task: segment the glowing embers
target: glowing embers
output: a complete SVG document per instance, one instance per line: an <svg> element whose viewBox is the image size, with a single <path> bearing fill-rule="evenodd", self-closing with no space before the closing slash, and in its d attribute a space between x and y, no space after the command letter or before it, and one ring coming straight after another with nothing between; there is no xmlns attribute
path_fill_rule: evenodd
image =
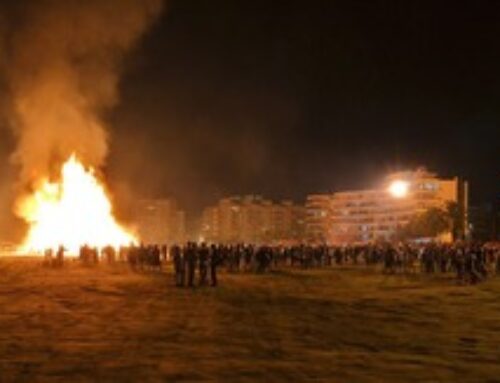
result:
<svg viewBox="0 0 500 383"><path fill-rule="evenodd" d="M137 242L133 235L119 225L113 216L111 203L102 185L95 176L92 168L86 170L74 155L62 166L60 180L54 183L44 180L36 191L23 201L19 209L20 214L30 225L27 237L22 247L23 251L34 252L41 252L47 249L62 246L71 254L77 255L81 246L86 245L101 248L108 245L115 247Z"/></svg>

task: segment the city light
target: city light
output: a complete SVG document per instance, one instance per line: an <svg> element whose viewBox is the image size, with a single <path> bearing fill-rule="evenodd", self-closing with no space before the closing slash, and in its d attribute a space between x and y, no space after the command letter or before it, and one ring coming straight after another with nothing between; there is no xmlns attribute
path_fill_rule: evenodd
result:
<svg viewBox="0 0 500 383"><path fill-rule="evenodd" d="M408 193L409 187L409 183L405 181L401 180L394 180L389 186L388 190L391 195L396 198L401 198L405 197Z"/></svg>

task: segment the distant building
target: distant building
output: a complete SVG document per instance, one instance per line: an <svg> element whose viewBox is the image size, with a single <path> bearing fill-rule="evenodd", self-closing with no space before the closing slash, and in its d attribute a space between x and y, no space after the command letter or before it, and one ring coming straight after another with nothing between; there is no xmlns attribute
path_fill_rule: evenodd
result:
<svg viewBox="0 0 500 383"><path fill-rule="evenodd" d="M138 201L135 207L135 220L137 227L140 241L147 244L182 243L185 239L185 213L177 207L175 201L168 199L144 199Z"/></svg>
<svg viewBox="0 0 500 383"><path fill-rule="evenodd" d="M322 242L332 244L365 243L376 241L393 239L398 230L406 225L412 217L433 207L446 209L448 203L453 202L460 204L464 212L464 221L466 221L468 209L467 202L468 198L467 183L459 181L458 178L448 179L442 179L422 168L412 171L391 173L377 189L337 192L332 194L316 195L308 196L306 204L307 213L306 230L306 236L310 242ZM451 233L446 236L450 239Z"/></svg>
<svg viewBox="0 0 500 383"><path fill-rule="evenodd" d="M305 231L305 209L303 206L295 204L291 201L285 200L279 203L273 204L272 211L272 236L274 241L294 243L302 242Z"/></svg>
<svg viewBox="0 0 500 383"><path fill-rule="evenodd" d="M314 194L307 197L305 207L306 211L305 228L305 238L308 242L317 243L325 243L329 242L331 228L332 210L332 194Z"/></svg>
<svg viewBox="0 0 500 383"><path fill-rule="evenodd" d="M214 206L205 209L202 216L201 231L202 239L209 242L234 243L250 243L254 244L273 243L289 243L295 241L300 241L303 232L304 218L303 220L304 211L303 207L294 204L290 201L283 201L279 203L275 203L260 196L252 195L223 198Z"/></svg>

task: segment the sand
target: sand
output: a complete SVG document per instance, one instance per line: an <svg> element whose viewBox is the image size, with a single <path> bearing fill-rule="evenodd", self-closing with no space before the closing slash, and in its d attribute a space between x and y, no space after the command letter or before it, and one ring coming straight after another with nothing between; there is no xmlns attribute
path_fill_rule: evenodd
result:
<svg viewBox="0 0 500 383"><path fill-rule="evenodd" d="M241 274L222 274L218 288L181 289L174 287L171 271L136 273L121 265L87 268L72 262L61 269L42 268L40 259L0 258L0 382L64 382L95 381L144 382L153 381L286 382L500 382L500 278L492 278L479 286L457 286L451 276L385 276L377 270L348 267L306 271L288 270L263 275Z"/></svg>

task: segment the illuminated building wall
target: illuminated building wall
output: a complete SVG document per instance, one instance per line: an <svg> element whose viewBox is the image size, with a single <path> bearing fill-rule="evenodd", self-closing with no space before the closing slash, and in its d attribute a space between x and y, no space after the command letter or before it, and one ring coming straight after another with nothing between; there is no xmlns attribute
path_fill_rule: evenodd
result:
<svg viewBox="0 0 500 383"><path fill-rule="evenodd" d="M315 194L307 197L305 206L299 206L289 201L275 203L260 196L247 196L226 198L221 200L214 206L205 209L202 217L201 230L201 239L210 242L235 243L298 243L302 242L335 244L362 243L393 239L397 231L408 223L412 217L433 207L446 209L448 202L456 202L462 205L465 213L464 220L467 220L467 183L459 181L457 178L447 179L440 178L422 168L412 171L392 173L376 188L365 190L346 191L329 194ZM389 192L389 186L394 185L394 181L401 181L404 186L402 195ZM444 240L452 238L450 233L440 238Z"/></svg>
<svg viewBox="0 0 500 383"><path fill-rule="evenodd" d="M361 243L392 239L398 230L409 222L414 215L424 212L428 209L434 207L445 209L449 202L462 203L467 212L467 184L456 179L442 179L422 168L413 171L401 172L390 174L377 189L339 192L327 195L317 195L309 197L306 205L308 212L308 239L313 242L324 242L332 244ZM397 197L388 191L391 184L397 180L402 180L408 187L404 196Z"/></svg>
<svg viewBox="0 0 500 383"><path fill-rule="evenodd" d="M249 196L234 197L222 199L214 206L205 209L202 216L201 231L201 239L208 242L261 244L296 241L300 240L303 229L303 217L304 211L303 207L298 206L289 201L284 201L280 203L275 203L260 196L249 195Z"/></svg>
<svg viewBox="0 0 500 383"><path fill-rule="evenodd" d="M178 208L174 200L166 199L144 199L138 201L135 208L135 220L137 227L140 240L146 244L165 244L180 243L185 240L185 213Z"/></svg>
<svg viewBox="0 0 500 383"><path fill-rule="evenodd" d="M212 206L204 209L201 219L200 240L208 242L219 242L220 236L220 215L219 206Z"/></svg>
<svg viewBox="0 0 500 383"><path fill-rule="evenodd" d="M272 210L273 217L272 220L272 224L273 240L276 241L286 243L293 243L302 242L304 236L305 224L305 207L295 204L291 201L286 200L273 205Z"/></svg>
<svg viewBox="0 0 500 383"><path fill-rule="evenodd" d="M314 194L307 197L305 206L306 210L305 227L305 238L308 242L317 243L325 243L329 242L331 222L332 212L332 203L331 205L332 198L332 194Z"/></svg>

